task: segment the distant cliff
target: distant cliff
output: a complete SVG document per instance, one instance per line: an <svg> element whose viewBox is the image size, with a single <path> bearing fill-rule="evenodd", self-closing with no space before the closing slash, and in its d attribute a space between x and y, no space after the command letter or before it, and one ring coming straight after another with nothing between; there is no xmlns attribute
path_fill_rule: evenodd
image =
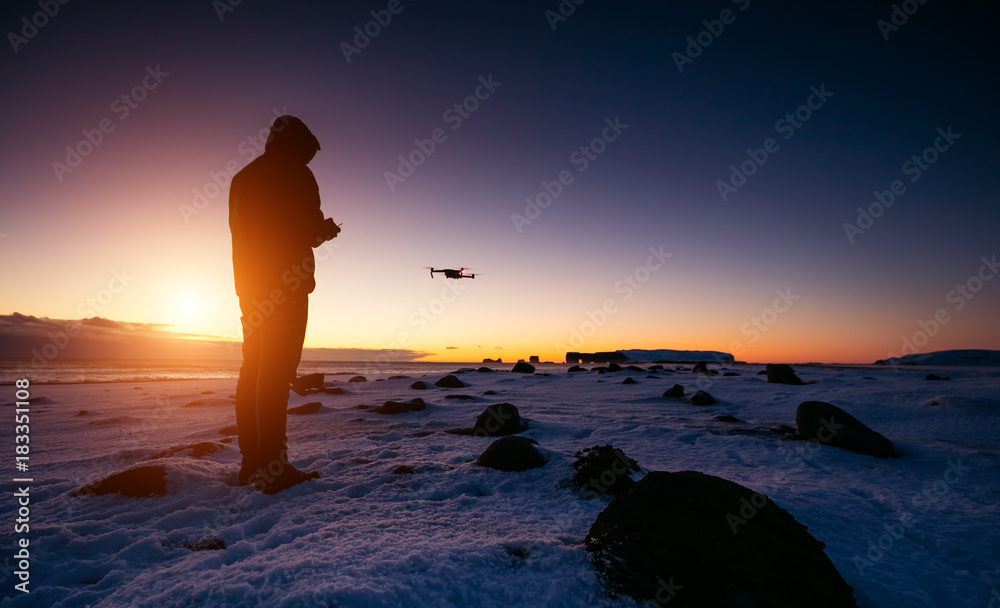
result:
<svg viewBox="0 0 1000 608"><path fill-rule="evenodd" d="M903 365L930 366L1000 366L1000 351L990 350L949 350L927 353L906 355L877 361L875 365L890 365L894 366Z"/></svg>
<svg viewBox="0 0 1000 608"><path fill-rule="evenodd" d="M574 352L566 352L566 362L575 364L582 363L621 363L628 362L661 363L694 363L698 362L721 363L734 363L734 358L732 354L715 351L688 351L663 349L659 350L651 350L632 349L607 352L586 353Z"/></svg>

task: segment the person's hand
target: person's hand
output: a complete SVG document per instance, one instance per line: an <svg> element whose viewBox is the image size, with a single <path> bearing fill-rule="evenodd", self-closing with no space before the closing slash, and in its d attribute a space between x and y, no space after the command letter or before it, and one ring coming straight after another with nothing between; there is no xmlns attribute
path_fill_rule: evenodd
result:
<svg viewBox="0 0 1000 608"><path fill-rule="evenodd" d="M323 238L325 242L331 240L337 236L342 229L336 224L332 218L325 218L324 225Z"/></svg>

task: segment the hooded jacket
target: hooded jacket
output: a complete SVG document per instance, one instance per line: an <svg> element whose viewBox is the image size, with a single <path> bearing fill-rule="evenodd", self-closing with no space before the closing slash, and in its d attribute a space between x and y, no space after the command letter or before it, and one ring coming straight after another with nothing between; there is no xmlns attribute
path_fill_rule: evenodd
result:
<svg viewBox="0 0 1000 608"><path fill-rule="evenodd" d="M232 178L229 199L229 222L231 231L234 274L236 292L241 299L266 300L309 294L315 289L315 261L312 248L321 244L324 218L321 210L317 181L307 165L320 148L318 141L301 120L292 116L281 116L274 121L263 154L247 165Z"/></svg>

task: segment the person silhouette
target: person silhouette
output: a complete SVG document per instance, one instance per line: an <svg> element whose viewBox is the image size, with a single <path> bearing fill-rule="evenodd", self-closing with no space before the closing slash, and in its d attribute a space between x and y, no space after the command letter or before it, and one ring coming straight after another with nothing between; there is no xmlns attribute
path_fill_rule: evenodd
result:
<svg viewBox="0 0 1000 608"><path fill-rule="evenodd" d="M298 470L288 462L286 427L288 393L300 361L308 315L308 296L315 288L315 260L312 249L337 236L340 229L331 218L323 218L317 181L307 165L321 148L318 140L299 118L285 114L274 119L262 154L233 176L228 199L235 287L240 306L243 335L242 360L235 396L235 409L242 460L238 478L240 485L252 483L263 493L274 494L309 479L319 478L318 472Z"/></svg>

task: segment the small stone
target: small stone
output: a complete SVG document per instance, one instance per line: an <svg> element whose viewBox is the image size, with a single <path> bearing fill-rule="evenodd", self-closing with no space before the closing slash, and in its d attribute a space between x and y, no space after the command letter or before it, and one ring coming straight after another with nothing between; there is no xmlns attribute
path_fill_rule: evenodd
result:
<svg viewBox="0 0 1000 608"><path fill-rule="evenodd" d="M387 401L381 406L371 410L377 413L387 415L392 415L415 411L426 410L426 403L421 398L415 398L408 402Z"/></svg>
<svg viewBox="0 0 1000 608"><path fill-rule="evenodd" d="M447 375L436 381L435 385L442 388L462 388L466 386L463 382L453 375Z"/></svg>
<svg viewBox="0 0 1000 608"><path fill-rule="evenodd" d="M668 399L675 398L682 398L684 395L684 386L677 384L675 384L663 394L663 397Z"/></svg>
<svg viewBox="0 0 1000 608"><path fill-rule="evenodd" d="M287 409L287 414L292 415L307 415L314 414L320 411L322 404L319 402L311 402L295 407Z"/></svg>
<svg viewBox="0 0 1000 608"><path fill-rule="evenodd" d="M708 393L702 390L698 390L687 398L687 402L692 405L703 406L715 404L716 400Z"/></svg>
<svg viewBox="0 0 1000 608"><path fill-rule="evenodd" d="M298 377L292 381L291 386L292 391L301 396L305 396L308 391L320 389L324 387L324 375L321 373L313 373Z"/></svg>

